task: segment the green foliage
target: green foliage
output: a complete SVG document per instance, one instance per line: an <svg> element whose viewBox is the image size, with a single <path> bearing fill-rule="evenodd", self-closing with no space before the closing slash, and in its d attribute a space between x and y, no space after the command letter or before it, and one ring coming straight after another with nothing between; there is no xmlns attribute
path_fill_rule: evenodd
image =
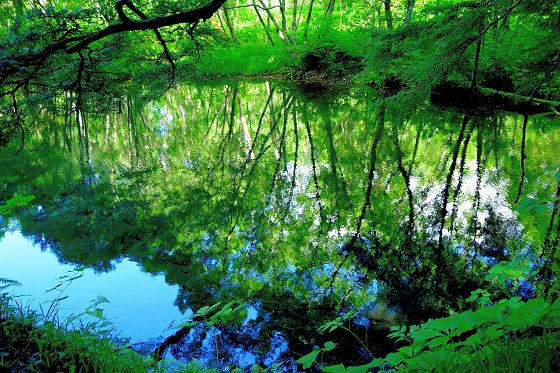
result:
<svg viewBox="0 0 560 373"><path fill-rule="evenodd" d="M396 369L407 369L413 371L428 369L442 370L456 368L464 370L476 366L484 366L494 369L520 369L529 363L533 366L548 366L550 370L554 364L558 364L556 349L560 347L560 299L551 304L541 299L534 299L524 302L519 297L506 300L502 300L489 306L456 314L446 318L431 320L418 326L402 327L394 327L391 336L400 341L408 341L410 344L387 356L383 359L375 362L375 366L383 366ZM514 346L525 346L529 350L517 350L513 353L504 353ZM539 357L545 357L545 362L537 361ZM538 353L538 358L532 357L533 353Z"/></svg>
<svg viewBox="0 0 560 373"><path fill-rule="evenodd" d="M475 83L504 91L514 91L533 96L537 93L544 98L554 99L558 93L559 76L558 71L558 39L555 35L559 24L542 23L541 18L547 18L551 9L532 7L530 1L513 2L508 0L474 4L468 1L440 2L442 6L434 6L434 2L427 2L414 22L403 24L394 30L375 30L365 61L367 68L360 77L361 81L381 84L388 79L396 79L415 94L425 98L432 87L442 81L453 81L465 86L472 84L475 70L477 78ZM482 46L480 53L475 57L479 39Z"/></svg>
<svg viewBox="0 0 560 373"><path fill-rule="evenodd" d="M47 319L15 302L5 295L0 298L0 368L10 371L69 371L108 372L145 372L154 364L150 359L139 355L124 346L118 346L108 339L98 337L96 330L87 325L79 329L66 329L51 319Z"/></svg>
<svg viewBox="0 0 560 373"><path fill-rule="evenodd" d="M99 306L110 301L102 295L92 301L90 306L84 312L62 321L58 320L55 310L51 315L36 312L24 306L5 293L0 295L0 369L11 372L18 371L41 372L45 371L90 372L168 372L215 372L196 361L186 364L182 364L171 361L155 362L152 357L139 355L119 340L119 344L109 336L113 326L103 315L103 311ZM19 284L15 281L0 278L1 289ZM86 322L86 316L90 316L95 320Z"/></svg>
<svg viewBox="0 0 560 373"><path fill-rule="evenodd" d="M239 323L245 317L245 313L243 312L247 306L243 303L235 300L227 303L218 309L222 302L218 302L212 305L205 306L199 309L186 321L182 321L173 327L177 328L191 327L204 320L205 325L210 326L226 325L232 323Z"/></svg>
<svg viewBox="0 0 560 373"><path fill-rule="evenodd" d="M327 322L322 325L318 328L318 333L326 333L331 332L337 328L344 327L346 323L349 323L352 319L356 317L359 311L357 310L352 310L342 315L333 320Z"/></svg>
<svg viewBox="0 0 560 373"><path fill-rule="evenodd" d="M31 195L27 195L29 196L18 196L11 198L6 201L4 205L0 205L0 214L4 214L9 212L20 206L26 206L30 203L29 202L35 199L35 196Z"/></svg>
<svg viewBox="0 0 560 373"><path fill-rule="evenodd" d="M309 354L303 356L297 360L295 361L300 364L301 364L304 369L309 369L315 362L320 353L324 352L328 352L332 350L336 347L336 343L335 343L331 341L327 341L329 342L325 342L324 347L320 348L317 348L309 353Z"/></svg>
<svg viewBox="0 0 560 373"><path fill-rule="evenodd" d="M293 70L294 63L296 63L287 50L275 48L269 45L255 44L250 44L217 45L211 46L204 51L198 64L196 64L194 74L205 77L220 76L254 76L270 74L286 74Z"/></svg>
<svg viewBox="0 0 560 373"><path fill-rule="evenodd" d="M0 291L4 290L12 286L16 286L20 285L20 283L14 280L9 279L5 278L0 278ZM0 295L4 295L6 294L1 294L0 292Z"/></svg>
<svg viewBox="0 0 560 373"><path fill-rule="evenodd" d="M446 161L433 162L450 152L450 140L457 136L458 113L432 108L402 113L400 106L381 115L379 108L370 103L377 97L362 87L328 97L309 99L291 85L279 83L253 84L242 81L229 84L218 82L177 87L157 103L146 106L132 98L123 102L123 115L91 116L88 123L89 144L82 131L45 113L39 117L27 143L35 150L14 158L12 149L6 149L1 161L3 197L34 193L43 210L22 207L6 217L17 221L23 234L45 243L65 261L106 271L114 260L124 256L140 262L148 273L164 273L167 282L181 285L176 304L205 304L188 323L205 321L220 326L232 319L237 305L225 303L223 299L261 299L274 307L280 298L291 307L309 311L314 320L331 319L319 329L346 334L353 312L338 317L334 311L325 315L323 305L356 309L379 295L395 293L394 301L405 286L411 297L400 302L421 310L431 307L450 312L465 307L464 300L475 287L458 288L435 282L437 274L429 232L437 223L438 201L426 200L426 194L434 186L441 187ZM500 292L515 290L504 285L526 278L522 252L540 237L532 232L511 240L506 231L478 228L475 238L489 239L496 234L496 243L482 245L508 249L519 263L500 264L492 271L489 259L467 246L474 240L471 232L458 219L450 247L458 249L445 273L446 279L487 279L486 286L469 299L476 303L491 305ZM485 158L483 186L501 191L501 185L513 179L510 150L518 145L511 136L520 119L508 113L476 119L466 157L467 165L475 160L475 141ZM365 242L352 248L346 244L362 208L373 132L376 126L396 127L406 166L419 181L413 197L422 206L411 241L407 243L403 226L407 216L406 186L395 161L395 142L383 134L377 154L378 166L361 236ZM556 162L556 127L529 126L529 138L536 138L527 171L535 173ZM556 167L539 187L546 196L556 187ZM379 279L382 294L375 294L357 279ZM86 310L103 324L99 303ZM540 231L547 227L521 215L519 224L534 224ZM457 203L471 202L473 196L462 189ZM294 190L290 192L292 164L298 165ZM304 333L315 333L318 325L306 322ZM509 222L494 218L494 225L501 229ZM445 342L457 337L441 336L432 345ZM507 200L498 207L510 210ZM536 188L528 183L528 193ZM468 169L465 178L476 171Z"/></svg>

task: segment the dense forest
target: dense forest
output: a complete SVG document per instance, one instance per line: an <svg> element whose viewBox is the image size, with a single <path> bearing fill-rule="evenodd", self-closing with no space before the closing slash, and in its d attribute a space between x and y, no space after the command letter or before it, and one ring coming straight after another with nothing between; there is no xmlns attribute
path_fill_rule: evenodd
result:
<svg viewBox="0 0 560 373"><path fill-rule="evenodd" d="M314 371L337 372L401 371L559 371L560 361L560 0L536 0L9 0L0 4L0 371L118 372L123 371Z"/></svg>

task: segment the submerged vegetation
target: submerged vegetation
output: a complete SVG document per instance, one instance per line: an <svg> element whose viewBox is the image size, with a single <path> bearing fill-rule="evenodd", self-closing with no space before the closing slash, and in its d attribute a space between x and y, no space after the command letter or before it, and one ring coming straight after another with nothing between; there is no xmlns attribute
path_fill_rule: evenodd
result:
<svg viewBox="0 0 560 373"><path fill-rule="evenodd" d="M108 300L100 295L83 314L55 317L21 306L16 289L0 300L0 368L15 371L144 371L201 369L271 371L323 370L329 372L393 370L416 371L557 371L560 367L559 245L560 241L560 38L560 1L551 0L426 1L368 0L56 1L12 0L0 7L0 243L14 231L79 271L89 267L100 274L118 270L123 258L139 264L148 274L160 275L178 290L174 305L184 317L169 325L167 336L128 344L106 332L111 325L98 306ZM16 284L0 272L0 291ZM90 325L81 317L98 319Z"/></svg>

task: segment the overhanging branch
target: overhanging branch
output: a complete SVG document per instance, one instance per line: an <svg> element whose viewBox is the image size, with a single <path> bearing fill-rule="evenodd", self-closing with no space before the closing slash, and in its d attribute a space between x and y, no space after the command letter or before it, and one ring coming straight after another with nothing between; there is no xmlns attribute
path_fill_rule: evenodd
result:
<svg viewBox="0 0 560 373"><path fill-rule="evenodd" d="M226 0L213 0L207 5L200 8L170 15L143 20L131 20L111 25L99 31L82 36L80 41L76 44L66 49L66 53L75 53L83 49L94 42L115 34L132 31L143 31L152 30L183 23L195 23L201 20L207 20L224 4Z"/></svg>

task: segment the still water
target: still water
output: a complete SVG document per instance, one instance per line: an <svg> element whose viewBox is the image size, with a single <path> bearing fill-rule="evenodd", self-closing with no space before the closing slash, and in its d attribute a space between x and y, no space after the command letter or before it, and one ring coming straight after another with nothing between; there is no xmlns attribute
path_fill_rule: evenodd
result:
<svg viewBox="0 0 560 373"><path fill-rule="evenodd" d="M0 229L0 276L21 282L13 291L35 306L68 296L56 306L61 317L82 312L100 295L110 301L101 305L117 332L146 353L175 334L174 342L165 345L169 354L185 360L196 358L218 367L261 365L295 370L294 359L333 339L340 346L332 352L333 360L358 365L395 347L384 338L391 324L420 321L462 306L489 266L518 257L534 260L549 234L550 202L556 189L560 125L546 116L525 117L511 113L465 113L429 106L411 111L404 103L382 103L371 89L364 87L312 96L287 83L235 81L182 85L152 103L133 96L116 101L113 112L54 117L48 110L40 110L27 133L25 150L16 157L12 155L19 144L0 150L0 200L34 194L32 203L4 215ZM340 316L369 349L340 327L324 327ZM172 327L193 319L193 312L221 301L207 316L194 316L195 325Z"/></svg>
<svg viewBox="0 0 560 373"><path fill-rule="evenodd" d="M139 264L125 258L116 263L112 271L99 273L87 268L76 272L76 265L61 263L53 253L48 250L43 250L16 230L5 234L0 244L0 272L3 278L16 279L21 284L13 290L21 303L33 309L48 309L53 302L57 303L56 310L60 319L84 312L98 296L105 296L110 302L103 305L105 317L116 326L123 335L130 338L131 342L140 342L171 333L167 329L185 317L174 303L179 286L165 283L164 275L152 275L144 272ZM67 298L56 302L61 296Z"/></svg>

